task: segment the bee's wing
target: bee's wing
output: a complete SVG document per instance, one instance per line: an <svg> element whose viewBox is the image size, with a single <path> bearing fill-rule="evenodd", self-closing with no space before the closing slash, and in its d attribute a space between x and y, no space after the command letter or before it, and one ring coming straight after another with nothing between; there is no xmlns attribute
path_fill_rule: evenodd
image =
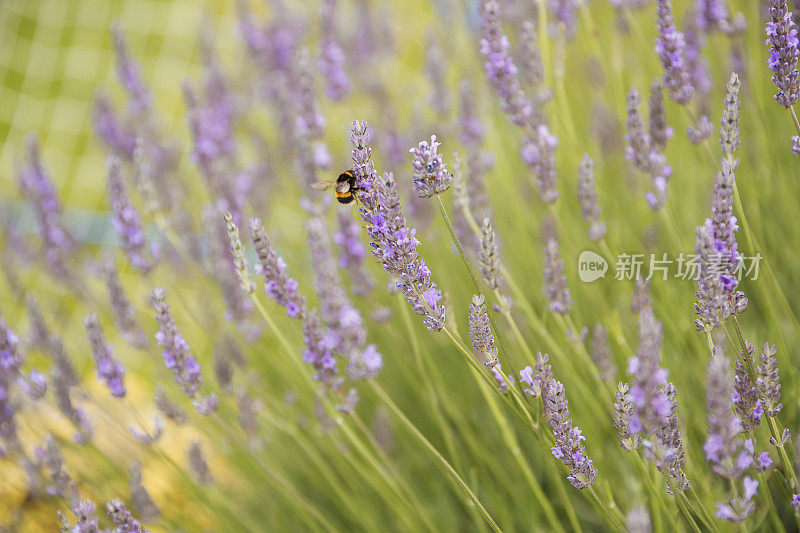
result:
<svg viewBox="0 0 800 533"><path fill-rule="evenodd" d="M317 190L324 191L328 189L335 183L336 183L336 179L329 179L331 180L326 180L318 182L311 184L311 187Z"/></svg>

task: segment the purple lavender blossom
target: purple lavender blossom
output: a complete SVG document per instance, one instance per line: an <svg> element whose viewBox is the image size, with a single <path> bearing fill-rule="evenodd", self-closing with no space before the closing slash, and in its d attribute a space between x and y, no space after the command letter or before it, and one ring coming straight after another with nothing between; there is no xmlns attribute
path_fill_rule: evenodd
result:
<svg viewBox="0 0 800 533"><path fill-rule="evenodd" d="M120 82L129 95L129 110L130 114L135 115L147 111L151 107L152 101L152 97L143 80L141 74L141 68L132 58L125 42L123 33L119 24L113 24L112 29L114 44L114 48L116 56L117 74Z"/></svg>
<svg viewBox="0 0 800 533"><path fill-rule="evenodd" d="M11 397L10 392L11 385L17 378L23 361L18 349L18 337L7 325L0 315L0 438L14 448L17 443L17 428L15 418L16 406Z"/></svg>
<svg viewBox="0 0 800 533"><path fill-rule="evenodd" d="M758 390L745 365L756 367L754 355L755 347L748 342L746 351L742 350L734 365L734 385L730 393L735 412L742 424L743 431L750 433L761 423L764 411L759 395Z"/></svg>
<svg viewBox="0 0 800 533"><path fill-rule="evenodd" d="M491 369L499 363L498 355L498 351L494 344L494 338L491 331L485 303L483 295L473 295L472 302L469 306L469 335L474 350L481 355L485 366Z"/></svg>
<svg viewBox="0 0 800 533"><path fill-rule="evenodd" d="M351 287L352 293L359 296L368 296L375 287L375 281L365 267L366 249L359 237L361 229L359 225L349 212L341 210L337 213L338 230L333 236L334 243L340 248L339 257L339 268L348 272L348 276L352 282Z"/></svg>
<svg viewBox="0 0 800 533"><path fill-rule="evenodd" d="M344 51L335 38L336 32L335 16L337 0L325 0L320 9L321 30L319 58L316 65L326 80L326 86L325 93L328 98L335 101L341 100L349 93L351 84L345 68L346 58Z"/></svg>
<svg viewBox="0 0 800 533"><path fill-rule="evenodd" d="M412 165L414 176L414 188L420 198L426 198L443 193L449 188L453 178L447 170L447 164L442 161L442 155L438 153L438 148L442 144L436 141L436 136L432 134L430 142L422 140L418 146L409 150L412 154Z"/></svg>
<svg viewBox="0 0 800 533"><path fill-rule="evenodd" d="M91 347L91 354L95 364L98 376L98 380L105 382L114 397L121 398L125 396L126 391L123 379L125 371L121 362L112 356L112 345L106 342L101 327L95 314L91 313L84 318L84 324Z"/></svg>
<svg viewBox="0 0 800 533"><path fill-rule="evenodd" d="M791 139L791 150L793 154L797 157L800 157L800 137L798 136L793 136Z"/></svg>
<svg viewBox="0 0 800 533"><path fill-rule="evenodd" d="M482 0L483 37L480 42L480 52L486 59L484 66L488 77L502 101L502 108L516 125L523 126L527 124L532 112L531 102L527 99L519 84L517 77L517 69L511 56L508 51L509 45L509 39L502 31L500 15L500 4L495 0Z"/></svg>
<svg viewBox="0 0 800 533"><path fill-rule="evenodd" d="M664 207L667 199L667 184L672 172L671 166L666 163L666 158L655 146L650 134L646 132L641 112L641 98L635 86L628 94L627 117L627 126L628 132L626 136L628 143L626 150L626 158L633 162L634 166L640 170L649 174L654 189L646 193L645 198L652 209L657 211ZM650 131L656 135L659 146L664 145L671 134L666 127L662 112L651 108L651 114L655 120L656 124L651 124ZM659 104L657 98L651 100L657 109Z"/></svg>
<svg viewBox="0 0 800 533"><path fill-rule="evenodd" d="M704 115L700 118L696 127L692 125L688 126L687 131L687 136L690 142L694 144L700 144L708 138L713 132L713 125L706 115Z"/></svg>
<svg viewBox="0 0 800 533"><path fill-rule="evenodd" d="M298 291L299 285L297 281L288 277L286 263L276 252L269 240L260 219L253 219L250 223L250 233L259 261L255 267L256 272L263 274L266 280L265 291L269 297L285 308L288 316L292 318L299 318L306 312L305 300Z"/></svg>
<svg viewBox="0 0 800 533"><path fill-rule="evenodd" d="M303 337L305 348L303 352L303 361L313 366L316 372L313 377L327 388L335 392L341 391L344 381L336 368L337 362L333 355L329 337L326 333L315 309L304 313L303 318Z"/></svg>
<svg viewBox="0 0 800 533"><path fill-rule="evenodd" d="M547 204L553 204L558 199L557 180L555 160L555 150L558 144L558 138L550 132L546 125L541 124L536 128L534 138L526 140L521 149L521 158L535 171L540 199Z"/></svg>
<svg viewBox="0 0 800 533"><path fill-rule="evenodd" d="M75 525L71 527L64 528L73 533L101 533L98 524L98 519L94 514L95 508L94 503L89 500L83 500L73 504L71 509L77 519ZM70 526L67 519L61 514L62 525Z"/></svg>
<svg viewBox="0 0 800 533"><path fill-rule="evenodd" d="M342 284L342 280L336 265L326 224L320 217L314 217L307 222L308 244L315 276L315 286L320 303L320 316L329 330L330 344L333 351L339 354L348 361L348 373L352 379L372 378L382 369L382 359L373 344L365 348L366 334L360 312L352 305Z"/></svg>
<svg viewBox="0 0 800 533"><path fill-rule="evenodd" d="M43 398L47 391L47 379L45 374L36 370L31 370L27 379L22 376L16 379L21 390L26 393L31 400L35 401Z"/></svg>
<svg viewBox="0 0 800 533"><path fill-rule="evenodd" d="M770 56L768 60L768 66L773 72L772 80L778 89L775 99L779 104L788 107L794 104L800 96L800 75L797 68L798 60L798 43L797 30L791 16L786 0L768 0L770 20L767 24L766 31L768 37L765 44L770 46Z"/></svg>
<svg viewBox="0 0 800 533"><path fill-rule="evenodd" d="M575 36L577 30L576 11L578 6L576 0L549 0L548 7L551 12L559 23L564 24L567 38L571 38Z"/></svg>
<svg viewBox="0 0 800 533"><path fill-rule="evenodd" d="M538 352L536 361L533 368L528 365L519 372L520 376L520 383L527 385L522 389L524 394L537 398L541 397L542 393L547 391L549 384L553 379L551 366L549 363L549 354ZM547 408L546 403L542 407Z"/></svg>
<svg viewBox="0 0 800 533"><path fill-rule="evenodd" d="M753 500L757 493L757 489L759 485L759 481L753 479L748 476L744 476L742 483L743 487L743 496L732 498L726 503L716 503L717 508L716 517L735 523L741 523L750 515L755 511L755 503Z"/></svg>
<svg viewBox="0 0 800 533"><path fill-rule="evenodd" d="M147 531L133 516L122 501L118 499L114 499L107 502L106 509L108 514L115 526L117 526L117 531L121 533L146 533Z"/></svg>
<svg viewBox="0 0 800 533"><path fill-rule="evenodd" d="M157 287L153 291L151 300L159 330L155 335L158 345L162 347L162 355L165 361L166 367L173 370L175 380L190 398L194 398L198 393L202 380L199 364L191 353L189 346L179 331L172 317L169 305L166 301L166 289Z"/></svg>
<svg viewBox="0 0 800 533"><path fill-rule="evenodd" d="M602 220L602 210L598 202L598 198L595 184L593 160L586 153L579 164L578 179L578 198L581 205L582 216L590 225L588 234L591 240L597 241L602 240L606 232L606 225Z"/></svg>
<svg viewBox="0 0 800 533"><path fill-rule="evenodd" d="M145 334L137 327L136 311L132 305L119 279L116 267L109 259L100 267L115 324L116 327L127 341L134 347L140 349L145 348L148 344Z"/></svg>
<svg viewBox="0 0 800 533"><path fill-rule="evenodd" d="M65 262L66 256L74 249L74 243L71 237L62 224L61 215L61 206L54 186L43 166L40 158L38 143L35 137L31 136L27 139L27 161L19 176L20 186L24 194L33 204L38 221L40 234L42 238L45 256L52 270L57 274L63 277L68 277L69 273Z"/></svg>
<svg viewBox="0 0 800 533"><path fill-rule="evenodd" d="M643 117L641 111L641 97L636 87L633 87L628 94L627 99L627 131L626 138L628 145L626 148L626 158L633 162L634 166L641 170L646 172L650 170L650 160L651 144L650 137L645 128Z"/></svg>
<svg viewBox="0 0 800 533"><path fill-rule="evenodd" d="M386 174L379 180L370 157L369 136L366 123L354 121L350 140L354 147L353 151L354 171L362 190L360 197L363 207L359 208L360 217L367 225L367 233L371 240L372 254L383 266L386 271L398 278L398 285L416 313L425 316L424 324L431 330L438 331L444 327L445 309L440 303L442 298L441 293L431 279L431 273L416 251L419 242L416 238L416 231L408 227L400 202L396 184L391 173Z"/></svg>
<svg viewBox="0 0 800 533"><path fill-rule="evenodd" d="M628 426L628 433L641 436L646 458L654 463L666 480L668 492L681 491L688 487L689 482L682 470L684 458L683 445L678 426L677 413L677 389L667 380L668 372L660 366L662 338L662 327L649 306L640 311L639 328L639 348L635 356L630 358L628 368L631 380L629 399L633 407Z"/></svg>
<svg viewBox="0 0 800 533"><path fill-rule="evenodd" d="M127 161L132 161L136 144L136 136L125 128L115 113L108 96L104 93L98 93L95 98L94 113L95 130L97 134L113 151L117 156Z"/></svg>
<svg viewBox="0 0 800 533"><path fill-rule="evenodd" d="M729 16L727 7L724 0L696 0L694 8L694 20L698 28L705 32L709 33L715 29L719 29L722 24L727 21Z"/></svg>
<svg viewBox="0 0 800 533"><path fill-rule="evenodd" d="M234 108L232 97L227 88L221 72L217 66L212 64L208 71L205 89L205 100L201 101L188 83L184 85L184 99L186 103L189 126L194 140L192 156L193 161L200 167L206 176L213 176L215 171L215 162L226 157L234 157L236 150L236 145L233 136L233 122ZM228 206L232 209L238 206Z"/></svg>
<svg viewBox="0 0 800 533"><path fill-rule="evenodd" d="M586 454L583 442L585 438L579 428L573 426L568 407L563 384L556 380L551 380L548 384L544 397L548 421L555 438L555 444L551 449L553 456L563 462L569 468L570 472L568 479L575 489L581 490L590 486L594 483L597 471L592 462Z"/></svg>
<svg viewBox="0 0 800 533"><path fill-rule="evenodd" d="M741 437L742 427L741 422L733 412L733 404L730 393L733 383L729 360L723 356L716 355L711 358L708 366L707 383L708 437L703 448L705 453L706 460L711 462L713 471L724 478L737 479L751 466L753 459L752 454L745 449Z"/></svg>
<svg viewBox="0 0 800 533"><path fill-rule="evenodd" d="M572 306L573 301L567 286L563 260L560 258L558 241L554 238L548 238L545 243L544 276L545 293L549 304L549 309L554 312L562 315L568 314Z"/></svg>
<svg viewBox="0 0 800 533"><path fill-rule="evenodd" d="M108 162L108 199L111 206L111 215L112 223L120 239L123 249L127 252L131 265L145 274L152 268L153 264L147 245L147 239L143 229L139 213L131 202L121 175L120 162L115 158L110 158Z"/></svg>
<svg viewBox="0 0 800 533"><path fill-rule="evenodd" d="M630 428L630 424L633 413L634 406L630 394L630 387L627 383L619 382L615 393L614 414L614 426L617 431L620 446L627 451L632 451L638 448L642 444L642 439L639 433L631 433Z"/></svg>
<svg viewBox="0 0 800 533"><path fill-rule="evenodd" d="M691 100L694 91L687 68L685 60L685 43L683 34L677 30L673 15L671 0L657 0L656 19L658 34L655 49L665 69L664 82L671 98L678 104L686 104Z"/></svg>

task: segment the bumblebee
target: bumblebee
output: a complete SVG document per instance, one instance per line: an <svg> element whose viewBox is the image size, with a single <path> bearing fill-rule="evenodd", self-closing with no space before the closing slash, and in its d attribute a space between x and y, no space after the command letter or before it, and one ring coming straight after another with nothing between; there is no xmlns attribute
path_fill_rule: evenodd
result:
<svg viewBox="0 0 800 533"><path fill-rule="evenodd" d="M356 176L352 170L348 170L341 173L337 178L316 183L312 185L314 189L324 191L335 185L334 191L337 201L342 204L349 204L357 199L357 194L360 189L357 184Z"/></svg>

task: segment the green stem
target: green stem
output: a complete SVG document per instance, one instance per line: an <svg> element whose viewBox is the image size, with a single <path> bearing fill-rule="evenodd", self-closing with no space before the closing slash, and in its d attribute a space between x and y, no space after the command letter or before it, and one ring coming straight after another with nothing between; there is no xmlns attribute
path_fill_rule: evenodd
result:
<svg viewBox="0 0 800 533"><path fill-rule="evenodd" d="M373 380L369 380L369 386L373 391L395 415L412 435L417 438L420 442L438 461L447 472L465 492L473 503L478 509L483 517L495 533L502 533L502 529L500 528L475 494L452 466L405 415L382 388L380 385Z"/></svg>

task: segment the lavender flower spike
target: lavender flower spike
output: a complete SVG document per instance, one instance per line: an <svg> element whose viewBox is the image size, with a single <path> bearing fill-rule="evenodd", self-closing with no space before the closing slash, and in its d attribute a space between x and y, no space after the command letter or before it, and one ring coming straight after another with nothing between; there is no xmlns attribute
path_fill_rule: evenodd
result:
<svg viewBox="0 0 800 533"><path fill-rule="evenodd" d="M491 289L498 289L503 279L500 272L501 264L500 257L493 227L489 218L487 217L483 219L482 231L482 235L480 251L480 268L483 279Z"/></svg>
<svg viewBox="0 0 800 533"><path fill-rule="evenodd" d="M768 60L768 66L773 72L772 80L778 89L775 99L779 104L789 107L795 103L800 96L800 75L797 68L798 62L798 43L797 30L787 5L787 0L768 0L770 19L766 27L767 39L765 43L770 47L770 56Z"/></svg>
<svg viewBox="0 0 800 533"><path fill-rule="evenodd" d="M414 187L420 198L426 198L443 193L449 188L453 178L448 171L447 166L442 160L442 155L437 150L441 143L436 141L436 136L432 134L430 142L422 140L418 146L409 150L413 154L412 163L414 178Z"/></svg>
<svg viewBox="0 0 800 533"><path fill-rule="evenodd" d="M169 305L166 301L166 290L162 288L155 288L152 294L152 305L155 312L155 318L158 323L159 329L155 336L158 344L163 348L162 353L167 367L173 370L175 380L189 397L194 398L198 391L202 382L200 371L200 366L190 351L189 345L179 331L172 317Z"/></svg>
<svg viewBox="0 0 800 533"><path fill-rule="evenodd" d="M365 267L366 248L359 238L361 227L348 210L340 210L338 214L338 230L333 236L334 243L340 248L339 257L339 268L347 271L351 281L351 290L353 294L360 296L368 296L375 286L375 281Z"/></svg>
<svg viewBox="0 0 800 533"><path fill-rule="evenodd" d="M489 326L489 321L483 295L473 295L472 302L469 306L469 334L474 350L483 356L485 366L491 369L499 363L498 355L498 351L494 344L494 339Z"/></svg>
<svg viewBox="0 0 800 533"><path fill-rule="evenodd" d="M367 227L367 233L371 241L372 254L382 265L385 270L398 278L398 286L417 314L425 316L424 324L431 330L438 331L444 327L445 309L440 303L442 298L441 292L431 280L431 272L415 250L420 243L416 238L416 230L408 227L400 202L396 184L391 173L386 173L379 181L370 157L369 138L366 122L354 121L350 138L353 148L354 173L362 190L360 197L363 206L359 208L360 217Z"/></svg>
<svg viewBox="0 0 800 533"><path fill-rule="evenodd" d="M345 68L346 58L345 53L335 39L336 32L335 17L336 0L325 0L320 9L321 24L322 30L320 40L320 55L316 65L327 81L325 92L327 97L334 101L343 99L350 90L351 83Z"/></svg>
<svg viewBox="0 0 800 533"><path fill-rule="evenodd" d="M545 244L545 266L544 275L545 291L549 304L550 310L563 315L569 313L572 306L573 301L566 283L566 277L564 271L564 261L560 258L558 241L554 238L548 238Z"/></svg>
<svg viewBox="0 0 800 533"><path fill-rule="evenodd" d="M484 66L488 77L502 101L502 108L516 125L523 126L527 123L532 113L532 106L522 90L517 79L517 67L508 51L509 45L509 38L502 32L500 12L500 3L496 0L482 0L482 15L484 35L480 42L480 52L486 59Z"/></svg>
<svg viewBox="0 0 800 533"><path fill-rule="evenodd" d="M580 429L574 426L569 414L568 403L565 397L565 390L563 384L555 379L549 382L544 398L545 408L551 429L555 438L555 444L551 449L553 456L563 462L571 470L568 479L574 487L579 490L589 487L594 483L597 471L593 465L593 461L587 457L583 443L585 439Z"/></svg>
<svg viewBox="0 0 800 533"><path fill-rule="evenodd" d="M594 170L593 160L586 153L579 165L578 180L578 198L580 202L583 218L590 224L589 233L590 239L597 241L601 240L604 236L606 232L606 224L601 220L602 212L598 202L597 192L595 187Z"/></svg>
<svg viewBox="0 0 800 533"><path fill-rule="evenodd" d="M108 160L108 197L112 213L112 223L119 237L123 248L127 253L132 266L144 273L148 272L153 266L147 247L147 241L138 212L131 202L122 178L119 160L113 157Z"/></svg>
<svg viewBox="0 0 800 533"><path fill-rule="evenodd" d="M11 397L9 389L19 373L23 360L18 351L18 336L11 330L0 315L0 438L14 448L18 444L17 435L17 427L15 418L16 410L16 405Z"/></svg>
<svg viewBox="0 0 800 533"><path fill-rule="evenodd" d="M627 131L626 138L628 145L626 148L626 158L633 162L634 166L643 171L647 172L650 168L650 137L645 128L641 110L641 97L636 87L633 87L627 95Z"/></svg>
<svg viewBox="0 0 800 533"><path fill-rule="evenodd" d="M113 499L107 503L106 508L108 514L115 526L117 526L117 531L121 533L146 533L147 530L136 520L121 500L117 499Z"/></svg>
<svg viewBox="0 0 800 533"><path fill-rule="evenodd" d="M751 432L761 423L764 411L758 390L745 365L747 363L756 369L754 354L756 348L748 342L745 350L741 351L734 364L734 385L730 393L735 412L742 424L743 431Z"/></svg>
<svg viewBox="0 0 800 533"><path fill-rule="evenodd" d="M678 31L675 25L671 0L657 0L656 12L657 16L656 21L658 29L658 36L655 49L665 69L664 80L670 96L676 103L685 104L691 100L694 90L685 60L685 44L684 35Z"/></svg>
<svg viewBox="0 0 800 533"><path fill-rule="evenodd" d="M98 376L98 380L104 381L114 397L121 398L125 396L126 392L123 380L125 371L121 362L112 356L112 346L104 340L105 338L97 317L93 312L84 318L84 324L91 347L92 358L95 363Z"/></svg>
<svg viewBox="0 0 800 533"><path fill-rule="evenodd" d="M270 243L260 219L253 219L250 223L250 234L260 262L256 264L255 270L266 278L265 291L270 297L285 308L288 316L295 318L301 317L306 309L305 299L300 295L298 290L299 286L298 282L288 276L285 260L279 256Z"/></svg>
<svg viewBox="0 0 800 533"><path fill-rule="evenodd" d="M782 409L782 405L780 402L780 395L781 387L776 355L777 347L765 342L762 351L759 357L760 364L756 369L756 386L765 412L768 416L773 417L777 415Z"/></svg>
<svg viewBox="0 0 800 533"><path fill-rule="evenodd" d="M254 290L254 284L251 279L249 265L245 257L238 226L234 223L232 214L229 212L224 213L224 219L226 223L226 228L230 244L234 264L234 268L243 290L250 295Z"/></svg>

